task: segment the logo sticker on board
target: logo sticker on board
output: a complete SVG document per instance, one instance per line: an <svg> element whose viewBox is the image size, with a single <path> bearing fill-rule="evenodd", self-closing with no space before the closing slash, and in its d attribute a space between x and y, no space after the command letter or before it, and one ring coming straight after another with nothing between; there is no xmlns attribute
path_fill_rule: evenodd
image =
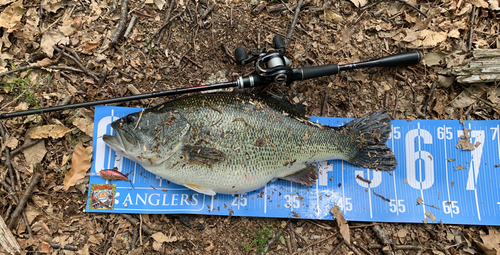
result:
<svg viewBox="0 0 500 255"><path fill-rule="evenodd" d="M91 184L90 191L90 200L88 206L90 210L114 210L114 204L116 188L116 184Z"/></svg>

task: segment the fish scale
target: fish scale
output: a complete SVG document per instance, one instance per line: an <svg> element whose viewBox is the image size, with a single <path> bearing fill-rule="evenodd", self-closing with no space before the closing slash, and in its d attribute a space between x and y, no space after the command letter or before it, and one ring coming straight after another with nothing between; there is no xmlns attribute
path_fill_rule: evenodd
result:
<svg viewBox="0 0 500 255"><path fill-rule="evenodd" d="M386 112L380 111L361 118L340 128L323 127L310 122L303 116L288 102L269 97L259 98L231 93L211 93L177 99L115 121L112 125L119 137L103 136L104 141L111 147L140 164L147 170L168 180L206 194L212 195L216 193L231 194L243 193L257 189L276 178L281 178L312 185L317 177L317 170L309 164L313 162L331 159L343 159L355 164L381 170L393 170L396 163L394 155L384 144L390 131L390 120ZM148 149L144 151L137 150L135 144L145 145ZM158 138L152 139L159 129L163 129Z"/></svg>

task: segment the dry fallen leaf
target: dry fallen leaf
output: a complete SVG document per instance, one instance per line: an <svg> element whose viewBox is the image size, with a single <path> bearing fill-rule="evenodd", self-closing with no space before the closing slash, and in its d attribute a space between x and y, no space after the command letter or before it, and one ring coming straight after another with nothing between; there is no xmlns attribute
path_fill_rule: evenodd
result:
<svg viewBox="0 0 500 255"><path fill-rule="evenodd" d="M494 227L488 227L487 225L488 231L488 235L481 235L482 243L476 241L476 242L481 249L488 255L500 255L500 233L498 229Z"/></svg>
<svg viewBox="0 0 500 255"><path fill-rule="evenodd" d="M177 241L177 237L175 236L168 237L164 234L161 232L155 232L151 237L157 242L161 243L165 242L169 243L172 242Z"/></svg>
<svg viewBox="0 0 500 255"><path fill-rule="evenodd" d="M24 10L22 2L24 1L20 0L9 5L4 11L0 13L0 27L3 27L7 29L6 33L10 33L14 31L14 27L21 21L23 14Z"/></svg>
<svg viewBox="0 0 500 255"><path fill-rule="evenodd" d="M62 1L63 0L42 0L41 3L41 7L50 12L54 12L53 13L57 12L58 9L63 8Z"/></svg>
<svg viewBox="0 0 500 255"><path fill-rule="evenodd" d="M23 34L25 41L33 41L35 36L39 32L38 27L39 21L40 19L37 10L37 8L29 8L25 15L26 19L26 23L23 28Z"/></svg>
<svg viewBox="0 0 500 255"><path fill-rule="evenodd" d="M427 211L426 210L425 215L427 216L433 221L431 222L435 222L436 218L431 212Z"/></svg>
<svg viewBox="0 0 500 255"><path fill-rule="evenodd" d="M54 29L50 29L45 33L44 33L41 39L40 47L44 53L46 53L50 59L53 55L53 45L63 44L65 45L69 44L69 38L63 34L58 30Z"/></svg>
<svg viewBox="0 0 500 255"><path fill-rule="evenodd" d="M92 119L86 118L76 118L75 120L74 118L73 124L86 134L91 137L93 137L93 126L94 124Z"/></svg>
<svg viewBox="0 0 500 255"><path fill-rule="evenodd" d="M481 8L488 8L488 3L484 0L470 0L470 3L475 6Z"/></svg>
<svg viewBox="0 0 500 255"><path fill-rule="evenodd" d="M367 4L367 0L349 0L357 7L361 7Z"/></svg>
<svg viewBox="0 0 500 255"><path fill-rule="evenodd" d="M5 142L5 146L10 147L8 148L15 149L17 147L19 142L18 139L13 136L9 136L6 140Z"/></svg>
<svg viewBox="0 0 500 255"><path fill-rule="evenodd" d="M64 190L66 190L70 187L76 184L78 180L82 179L85 175L87 171L91 166L92 150L92 146L86 147L85 149L80 141L75 147L72 158L72 166L70 170L66 173L64 181Z"/></svg>
<svg viewBox="0 0 500 255"><path fill-rule="evenodd" d="M417 33L417 37L418 39L411 42L411 46L416 47L423 47L427 48L436 46L447 39L447 33L445 32L439 31L435 32L431 30L426 29L421 31L415 32Z"/></svg>
<svg viewBox="0 0 500 255"><path fill-rule="evenodd" d="M45 141L44 140L40 140L39 142L32 146L23 150L23 153L25 157L26 162L28 165L28 171L33 174L33 168L34 166L42 161L47 152L45 145ZM25 142L26 143L30 143L31 141L28 137Z"/></svg>
<svg viewBox="0 0 500 255"><path fill-rule="evenodd" d="M498 0L488 0L489 5L490 4L489 8L492 10L498 11L499 9L500 11L500 1Z"/></svg>
<svg viewBox="0 0 500 255"><path fill-rule="evenodd" d="M33 128L28 131L28 136L32 139L38 139L51 137L56 139L62 137L67 133L71 131L72 130L62 125L43 125L45 126L40 126Z"/></svg>
<svg viewBox="0 0 500 255"><path fill-rule="evenodd" d="M348 224L343 215L339 206L338 205L334 205L336 206L332 207L331 212L336 220L338 224L340 231L341 234L345 242L347 242L347 244L350 244L350 233Z"/></svg>

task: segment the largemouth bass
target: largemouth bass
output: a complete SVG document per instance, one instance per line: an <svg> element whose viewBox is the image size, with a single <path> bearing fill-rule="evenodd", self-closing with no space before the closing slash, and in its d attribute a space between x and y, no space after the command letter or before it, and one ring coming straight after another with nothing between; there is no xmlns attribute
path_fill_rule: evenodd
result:
<svg viewBox="0 0 500 255"><path fill-rule="evenodd" d="M313 185L318 177L318 169L311 163L319 161L334 159L342 159L360 167L384 171L394 170L397 163L394 155L386 145L391 129L390 118L385 110L374 112L336 128L319 125L311 122L289 102L271 97L256 98L241 94L227 93L213 93L191 96L171 101L127 116L115 121L111 125L117 136L104 135L103 139L111 148L138 163L147 170L170 181L207 195L244 193L261 188L269 182L279 178L307 185Z"/></svg>

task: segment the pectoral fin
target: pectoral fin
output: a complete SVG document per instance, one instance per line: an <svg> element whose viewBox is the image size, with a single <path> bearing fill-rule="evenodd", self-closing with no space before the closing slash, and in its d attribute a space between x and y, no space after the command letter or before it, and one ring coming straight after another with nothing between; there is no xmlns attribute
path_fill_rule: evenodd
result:
<svg viewBox="0 0 500 255"><path fill-rule="evenodd" d="M214 148L207 147L201 146L192 146L188 145L184 147L189 163L205 165L210 166L216 163L221 162L226 159L226 155L222 152Z"/></svg>
<svg viewBox="0 0 500 255"><path fill-rule="evenodd" d="M310 186L315 184L316 180L317 178L318 180L318 170L319 169L314 166L310 165L306 165L305 167L290 175L280 178L283 179L288 180L292 182L296 182L301 184Z"/></svg>
<svg viewBox="0 0 500 255"><path fill-rule="evenodd" d="M199 193L200 193L211 196L217 195L215 194L217 193L212 190L195 184L194 184L184 184L184 186Z"/></svg>

